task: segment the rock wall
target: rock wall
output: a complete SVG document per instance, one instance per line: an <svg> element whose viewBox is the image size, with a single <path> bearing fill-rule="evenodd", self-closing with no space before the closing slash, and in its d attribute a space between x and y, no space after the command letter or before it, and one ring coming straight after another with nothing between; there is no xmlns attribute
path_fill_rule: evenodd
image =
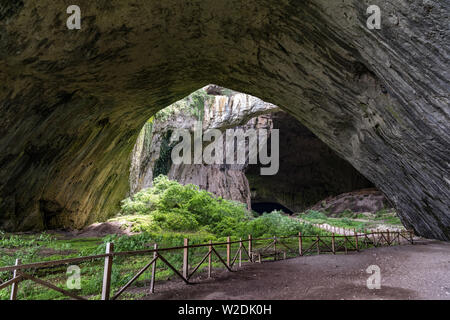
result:
<svg viewBox="0 0 450 320"><path fill-rule="evenodd" d="M186 164L174 165L170 159L170 135L176 129L187 129L193 137L195 123L201 120L203 130L218 129L223 132L224 150L226 141L225 130L232 128L239 128L243 130L265 128L270 130L271 124L270 118L261 117L261 115L279 111L278 107L252 96L224 89L217 86L210 85L185 98L181 105L177 104L172 105L162 112L157 114L153 120L144 126L140 134L131 156L130 187L132 194L144 188L151 187L153 178L160 173L165 174L170 178L184 184L192 183L221 197L245 203L250 208L251 204L249 184L245 174L246 164L235 165L220 164L216 165L200 164ZM202 112L196 115L192 114L196 96L202 97ZM222 90L227 90L228 95L216 93L210 95L205 93L210 91L213 86ZM165 170L157 170L161 162L167 165ZM152 129L148 130L151 122ZM146 147L149 140L150 146Z"/></svg>
<svg viewBox="0 0 450 320"><path fill-rule="evenodd" d="M381 210L386 209L391 209L391 205L380 191L373 189L364 189L342 194L324 199L310 208L312 210L322 211L329 215L339 214L347 210L349 210L354 213L376 213Z"/></svg>
<svg viewBox="0 0 450 320"><path fill-rule="evenodd" d="M141 128L155 112L210 82L251 94L278 106L292 115L372 182L392 201L406 227L425 237L450 240L450 153L449 72L449 1L427 0L356 0L258 1L238 0L148 1L126 0L94 1L80 0L76 3L82 8L82 30L68 30L65 25L69 1L1 1L0 10L0 228L11 230L51 227L79 227L114 214L120 201L128 191L129 156ZM382 29L368 30L366 10L370 4L378 4L382 13Z"/></svg>

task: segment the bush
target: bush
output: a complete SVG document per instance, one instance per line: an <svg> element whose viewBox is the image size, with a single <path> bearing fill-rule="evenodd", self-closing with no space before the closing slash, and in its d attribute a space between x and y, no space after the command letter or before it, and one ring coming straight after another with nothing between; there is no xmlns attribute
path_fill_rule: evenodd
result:
<svg viewBox="0 0 450 320"><path fill-rule="evenodd" d="M182 185L175 181L170 180L165 176L161 175L154 179L154 186L136 193L132 198L128 198L122 201L121 212L122 215L144 215L152 217L145 220L145 230L150 231L155 231L194 232L202 229L220 236L224 236L228 235L237 228L239 224L249 219L249 214L246 209L245 205L235 202L216 197L209 192L199 189L199 187L191 184L187 185ZM127 221L136 222L131 220L127 216ZM133 226L133 230L140 229Z"/></svg>
<svg viewBox="0 0 450 320"><path fill-rule="evenodd" d="M153 213L154 222L161 230L180 231L197 231L199 228L199 224L194 216L190 215L189 212L184 209L179 209L177 208L167 212L161 211L157 211Z"/></svg>
<svg viewBox="0 0 450 320"><path fill-rule="evenodd" d="M312 210L308 210L304 216L305 218L312 219L319 219L326 220L327 218L327 216L323 213L318 211Z"/></svg>
<svg viewBox="0 0 450 320"><path fill-rule="evenodd" d="M257 237L284 236L289 236L294 235L299 233L297 232L305 232L305 225L294 220L278 211L274 211L270 213L266 213L259 217L251 220L246 223L241 225L239 231L241 236L245 236L248 234L252 234L253 237L257 238Z"/></svg>
<svg viewBox="0 0 450 320"><path fill-rule="evenodd" d="M277 211L259 216L255 218L247 209L244 204L220 198L194 185L182 185L175 181L170 180L165 176L161 175L154 179L154 186L139 192L132 198L125 199L122 203L121 213L128 216L121 217L131 224L132 232L140 231L153 233L176 232L206 232L219 238L228 236L245 237L251 233L253 237L272 236L282 236L293 235L306 229L304 225ZM321 213L317 212L316 215L325 216Z"/></svg>

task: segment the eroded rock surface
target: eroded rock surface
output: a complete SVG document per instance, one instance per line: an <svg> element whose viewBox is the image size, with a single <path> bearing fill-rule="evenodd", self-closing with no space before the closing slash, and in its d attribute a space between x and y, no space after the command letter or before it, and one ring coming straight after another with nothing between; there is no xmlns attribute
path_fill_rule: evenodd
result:
<svg viewBox="0 0 450 320"><path fill-rule="evenodd" d="M353 0L263 1L234 0L154 1L119 0L101 1L78 0L83 16L81 30L67 30L65 10L70 3L43 0L39 1L2 1L0 8L0 228L11 230L55 227L79 227L111 215L128 190L129 156L142 125L157 111L210 82L250 94L277 105L292 115L378 187L393 202L405 226L426 237L450 240L450 154L449 67L449 1L427 0L379 0L369 3L381 6L382 30L368 30L366 25L368 1Z"/></svg>
<svg viewBox="0 0 450 320"><path fill-rule="evenodd" d="M342 194L335 197L329 197L312 206L310 209L326 212L328 214L336 214L341 213L346 210L350 210L354 213L363 213L367 212L372 213L376 213L381 210L391 208L390 204L383 194L379 191L375 189L364 189Z"/></svg>

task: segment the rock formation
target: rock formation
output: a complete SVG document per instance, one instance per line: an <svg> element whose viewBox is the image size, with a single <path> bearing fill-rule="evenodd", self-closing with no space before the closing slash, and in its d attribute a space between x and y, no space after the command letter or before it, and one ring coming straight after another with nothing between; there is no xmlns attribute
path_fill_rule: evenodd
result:
<svg viewBox="0 0 450 320"><path fill-rule="evenodd" d="M450 240L450 164L449 58L448 17L450 2L446 0L377 0L373 3L365 0L250 1L246 0L140 1L132 0L78 1L82 14L81 30L67 30L66 4L49 0L33 1L12 0L0 2L0 228L10 230L58 227L80 227L113 214L128 190L129 156L141 128L154 113L210 82L247 93L279 106L292 115L372 182L392 201L406 227L425 237ZM382 15L381 30L369 30L366 25L368 4L379 5Z"/></svg>
<svg viewBox="0 0 450 320"><path fill-rule="evenodd" d="M346 210L349 210L354 213L365 213L363 212L376 213L383 209L390 209L391 205L390 204L382 193L375 189L365 189L341 194L335 197L329 197L321 201L310 208L311 210L315 210L325 212L328 214L339 214Z"/></svg>
<svg viewBox="0 0 450 320"><path fill-rule="evenodd" d="M225 129L238 128L243 130L265 128L270 130L272 122L270 118L259 117L259 115L268 114L281 110L276 106L265 102L255 97L221 88L211 84L189 96L179 103L170 106L156 115L155 119L145 125L140 134L131 156L130 185L132 194L141 189L151 186L153 178L160 174L165 174L170 178L184 184L193 183L204 189L224 198L241 202L251 206L250 191L245 172L248 164L240 164L228 165L224 163L211 165L204 164L184 164L176 165L172 163L170 157L171 147L170 136L175 129L187 129L193 137L196 122L201 120L203 132L209 129L218 129L223 132L222 136L225 150ZM195 109L195 97L201 97L201 111L197 114L191 112ZM228 91L228 95L223 94L224 89Z"/></svg>

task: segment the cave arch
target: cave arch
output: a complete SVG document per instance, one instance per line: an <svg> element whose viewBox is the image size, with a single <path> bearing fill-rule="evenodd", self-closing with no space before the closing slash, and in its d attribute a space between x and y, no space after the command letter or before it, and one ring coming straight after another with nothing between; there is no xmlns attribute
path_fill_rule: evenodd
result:
<svg viewBox="0 0 450 320"><path fill-rule="evenodd" d="M252 210L258 213L259 214L269 213L275 210L280 211L287 214L292 214L293 212L289 209L282 205L282 204L274 202L254 202L256 203L252 203Z"/></svg>
<svg viewBox="0 0 450 320"><path fill-rule="evenodd" d="M371 31L365 28L365 7L363 2L355 0L336 2L320 0L282 2L278 1L210 0L149 2L113 0L103 4L80 0L79 5L84 13L81 30L65 30L64 7L50 0L43 0L38 3L29 1L18 5L12 0L0 10L0 80L0 228L10 230L44 228L45 214L56 215L59 227L79 227L114 213L119 200L127 193L128 158L140 128L153 113L210 82L245 92L277 105L291 114L377 186L395 205L404 224L422 236L450 240L449 142L448 77L441 72L447 68L448 26L445 12L449 11L450 3L433 1L425 7L422 1L398 2L378 1L382 12L390 13L381 30Z"/></svg>

